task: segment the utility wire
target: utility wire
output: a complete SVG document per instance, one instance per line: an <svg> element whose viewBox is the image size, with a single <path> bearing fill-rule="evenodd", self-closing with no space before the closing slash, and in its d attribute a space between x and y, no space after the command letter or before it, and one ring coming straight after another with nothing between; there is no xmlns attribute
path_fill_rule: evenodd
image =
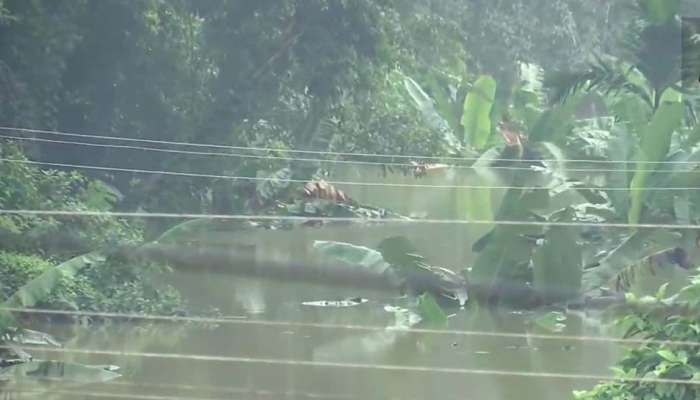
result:
<svg viewBox="0 0 700 400"><path fill-rule="evenodd" d="M646 377L615 377L603 375L549 372L517 371L485 369L423 366L409 365L381 364L300 360L288 359L248 357L176 353L144 352L66 348L25 347L26 351L41 351L49 353L97 355L148 358L171 360L180 360L263 365L296 367L353 369L383 371L424 373L435 373L461 375L494 376L570 380L614 381L642 383L700 385L700 381ZM10 346L0 346L0 348L10 348Z"/></svg>
<svg viewBox="0 0 700 400"><path fill-rule="evenodd" d="M76 216L99 217L103 216L118 217L145 218L184 219L250 220L283 221L296 221L305 222L311 220L315 220L331 222L371 222L417 224L428 224L487 225L524 226L543 226L617 228L636 228L695 230L700 229L700 225L690 224L612 223L578 222L523 221L507 220L471 220L447 219L376 218L340 217L306 216L246 215L242 214L201 214L179 213L119 212L54 210L5 209L0 209L0 214L17 215L62 216Z"/></svg>
<svg viewBox="0 0 700 400"><path fill-rule="evenodd" d="M48 392L52 394L58 394L70 396L81 396L95 398L115 398L122 399L145 400L231 400L231 398L216 398L188 397L164 395L148 395L132 393L99 392L95 391L67 390L52 388L49 391L30 388L26 389L14 389L11 388L2 390L6 393L14 393L28 395L40 395L45 394Z"/></svg>
<svg viewBox="0 0 700 400"><path fill-rule="evenodd" d="M69 141L45 139L41 138L2 135L0 138L15 140L30 141L56 144L134 150L178 154L231 157L236 158L250 158L255 159L293 161L356 165L366 165L378 167L391 167L414 168L420 167L420 164L389 162L359 161L351 160L334 160L314 158L306 158L286 157L270 155L256 155L236 153L209 152L185 150L179 150L151 147L105 144ZM692 170L675 170L671 169L659 170L654 168L642 169L616 168L612 169L590 168L562 168L561 171L572 172L586 172L595 173L618 172L630 173L640 171L663 173L684 173L697 172ZM446 166L453 169L460 169L475 170L480 168L484 169L507 170L521 170L534 171L538 169L532 167L498 166L450 165ZM487 161L507 160L511 162L518 162L523 163L527 160L511 159L491 159ZM542 160L546 161L566 161L564 160ZM694 161L687 164L696 165Z"/></svg>
<svg viewBox="0 0 700 400"><path fill-rule="evenodd" d="M103 383L103 385L132 388L137 389L152 389L205 392L218 393L233 395L250 394L258 396L276 397L293 396L294 398L315 399L350 399L355 397L348 395L294 391L284 392L277 392L269 390L246 387L219 386L163 383L163 384L110 381Z"/></svg>
<svg viewBox="0 0 700 400"><path fill-rule="evenodd" d="M155 315L78 311L0 307L2 311L30 314L55 315L67 316L148 321L171 323L185 322L190 323L223 325L254 326L297 328L330 329L366 332L380 332L400 328L380 326L346 324L316 323L285 321L253 320L238 316L223 318L191 317ZM566 335L559 335L528 333L516 333L420 328L405 328L408 332L416 333L454 336L477 337L485 336L508 339L534 339L560 341L616 343L626 345L641 345L652 344L664 346L683 346L696 347L700 346L700 342L688 341L676 341L649 339L621 338L598 336Z"/></svg>
<svg viewBox="0 0 700 400"><path fill-rule="evenodd" d="M34 165L91 170L126 173L150 174L213 179L235 180L261 182L279 181L279 178L271 177L254 177L212 174L159 170L140 169L61 163L46 162L16 159L0 158L0 162L5 162ZM374 187L393 187L439 189L459 189L506 190L510 189L533 190L553 189L552 187L530 186L484 185L443 185L421 184L344 181L328 180L327 183L335 185ZM572 189L585 190L634 191L681 191L700 190L700 187L653 187L642 189L634 189L626 187L612 187L578 186L562 181L562 185L569 184ZM292 183L307 183L309 180L291 179L284 180Z"/></svg>
<svg viewBox="0 0 700 400"><path fill-rule="evenodd" d="M311 154L337 156L378 157L392 158L445 160L474 162L479 160L488 161L517 162L524 162L520 159L504 158L496 158L482 159L478 157L452 157L409 155L401 154L345 152L322 151L272 148L268 147L238 146L215 144L195 143L124 137L110 136L60 131L1 126L0 131L10 131L30 133L36 133L52 135L110 140L179 146L252 151L283 152L301 154ZM579 163L614 164L624 164L628 161L574 159L565 159L566 162ZM668 164L672 165L697 164L697 162L689 161L650 161L641 160L632 162L639 164L656 164L661 165ZM551 159L542 159L546 162L557 162L563 160Z"/></svg>

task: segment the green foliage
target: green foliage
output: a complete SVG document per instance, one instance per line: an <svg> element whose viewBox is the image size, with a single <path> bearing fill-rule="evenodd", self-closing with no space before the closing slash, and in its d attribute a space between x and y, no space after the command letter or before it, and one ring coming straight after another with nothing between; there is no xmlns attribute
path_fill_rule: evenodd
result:
<svg viewBox="0 0 700 400"><path fill-rule="evenodd" d="M647 339L651 341L627 349L625 356L614 369L617 380L607 383L603 383L588 391L575 392L575 398L581 400L634 399L688 400L697 398L700 394L696 381L700 375L700 365L695 344L700 340L700 319L697 312L697 306L700 301L700 282L697 278L677 295L669 297L661 290L654 299L639 299L633 302L641 305L634 308L626 307L618 322L619 326L625 331L625 337L633 337L637 339ZM655 382L651 379L667 379L675 382ZM641 381L625 380L636 379Z"/></svg>
<svg viewBox="0 0 700 400"><path fill-rule="evenodd" d="M107 258L96 253L83 255L55 266L51 263L38 257L0 251L0 277L3 283L1 303L3 307L17 308L30 307L64 310L157 314L168 315L184 312L185 303L175 289L162 281L167 270L160 266L151 264L141 265L131 265L114 258ZM15 320L5 312L0 314L6 323L16 324Z"/></svg>
<svg viewBox="0 0 700 400"><path fill-rule="evenodd" d="M631 203L628 218L629 223L634 224L639 222L642 210L643 197L647 179L653 171L655 163L664 160L670 148L672 135L681 127L683 116L683 107L680 101L680 94L670 89L662 98L662 102L644 131L641 134L641 142L637 168L630 184L630 195Z"/></svg>
<svg viewBox="0 0 700 400"><path fill-rule="evenodd" d="M470 143L472 147L478 150L483 150L488 143L492 132L491 119L491 112L495 98L496 90L496 82L491 76L481 76L475 81L464 102L464 109L461 119L461 123L464 129L464 143Z"/></svg>
<svg viewBox="0 0 700 400"><path fill-rule="evenodd" d="M3 305L7 307L21 308L26 307L33 307L40 303L45 302L56 288L61 282L73 280L82 270L95 264L100 264L105 262L105 257L97 253L90 253L69 260L46 270L20 287L8 298L4 301Z"/></svg>
<svg viewBox="0 0 700 400"><path fill-rule="evenodd" d="M677 246L681 238L680 234L666 230L658 229L643 229L627 236L618 246L613 249L600 261L598 266L588 269L584 278L584 290L589 291L594 290L602 286L607 286L621 273L628 267L632 265L637 265L644 260L652 256L673 248Z"/></svg>
<svg viewBox="0 0 700 400"><path fill-rule="evenodd" d="M423 322L431 325L446 326L447 324L447 316L435 299L430 293L425 293L418 297L418 301L417 312Z"/></svg>
<svg viewBox="0 0 700 400"><path fill-rule="evenodd" d="M40 275L53 266L51 263L37 256L31 255L25 255L3 251L0 254L0 268L2 271L2 276L0 285L0 300L4 301L12 295L24 284Z"/></svg>
<svg viewBox="0 0 700 400"><path fill-rule="evenodd" d="M578 228L553 226L546 231L543 244L535 250L533 257L533 286L546 302L560 301L573 299L580 295L583 269L583 262L581 249L577 242L579 234Z"/></svg>
<svg viewBox="0 0 700 400"><path fill-rule="evenodd" d="M141 232L137 224L129 223L122 219L106 216L91 217L2 215L0 219L0 234L3 249L25 252L38 251L46 255L58 257L68 257L87 252L97 247L116 242L133 242L141 239ZM103 182L91 180L76 172L66 172L55 170L42 170L33 165L19 162L3 161L0 164L0 208L5 209L54 210L69 211L112 211L117 197ZM0 155L4 158L22 161L27 160L18 146L3 143L0 147Z"/></svg>
<svg viewBox="0 0 700 400"><path fill-rule="evenodd" d="M412 295L419 297L419 309L421 301L427 302L425 306L428 314L433 314L432 306L429 302L437 300L446 305L464 305L468 299L467 284L464 278L450 270L429 265L423 257L415 253L415 247L404 237L391 237L382 241L378 247L379 251L362 246L358 246L347 243L337 242L316 241L313 248L322 255L341 262L350 267L360 267L371 271L379 278L386 279L390 284L407 291ZM420 299L423 294L430 294L430 300L426 298Z"/></svg>
<svg viewBox="0 0 700 400"><path fill-rule="evenodd" d="M314 250L325 256L347 264L353 266L358 266L374 272L379 276L386 274L391 273L391 265L382 256L381 252L362 246L358 246L347 243L323 241L315 241L313 245Z"/></svg>

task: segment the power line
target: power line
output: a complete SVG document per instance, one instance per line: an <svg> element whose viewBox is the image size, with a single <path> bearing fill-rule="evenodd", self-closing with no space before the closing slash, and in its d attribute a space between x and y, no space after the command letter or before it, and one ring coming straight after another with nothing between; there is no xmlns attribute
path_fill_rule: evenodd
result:
<svg viewBox="0 0 700 400"><path fill-rule="evenodd" d="M182 150L126 145L117 145L55 140L39 138L11 136L3 135L0 138L15 140L20 140L60 144L81 146L135 150L179 154L229 157L234 158L246 158L272 160L310 162L357 165L384 166L416 168L416 165L408 163L382 162L343 160L334 160L314 158L303 158L287 157L268 155L258 155L234 153L208 152L200 151ZM471 166L452 165L455 168L461 168L472 169Z"/></svg>
<svg viewBox="0 0 700 400"><path fill-rule="evenodd" d="M66 168L114 172L148 174L214 179L236 180L261 182L272 181L279 181L279 178L269 177L255 177L224 175L173 171L125 168L63 163L58 163L16 159L0 158L0 162L8 162L33 165L39 165ZM531 190L553 189L548 187L530 186L484 185L441 185L398 183L366 182L350 181L332 181L325 181L330 184L337 185L376 187L394 187L440 189L461 189L504 190L512 189ZM634 189L626 187L612 187L578 186L562 182L562 185L569 184L572 189L583 190L636 191L659 191L700 190L700 187L655 187L640 189ZM307 183L309 180L291 179L283 179L291 183Z"/></svg>
<svg viewBox="0 0 700 400"><path fill-rule="evenodd" d="M488 369L441 367L407 365L340 362L248 357L194 354L152 352L141 352L64 348L24 347L28 351L41 351L50 353L99 355L132 357L214 362L297 367L355 369L385 371L466 375L497 376L570 380L617 381L643 383L662 383L696 385L700 385L700 381L646 377L615 377L603 375L567 373L496 370ZM8 346L0 346L0 348L11 348Z"/></svg>
<svg viewBox="0 0 700 400"><path fill-rule="evenodd" d="M355 165L365 165L379 167L388 167L417 168L420 164L390 162L358 161L352 160L334 160L314 158L302 158L267 155L257 155L234 153L208 152L185 150L179 150L140 146L104 144L47 139L31 137L25 137L2 135L0 138L15 140L31 141L67 145L122 149L157 152L173 154L179 154L228 157L233 158L250 158L254 159L292 161ZM630 173L640 171L663 173L673 173L694 172L696 171L673 170L615 168L611 169L588 168L562 168L561 171L572 172L589 172L593 173L618 172ZM531 167L501 166L489 166L457 165L452 164L445 166L454 169L463 169L474 170L479 168L501 170L517 170L536 171ZM516 159L492 159L488 161L506 160L523 163L527 161ZM546 161L565 161L563 160L542 160ZM686 162L690 164L697 164L692 162Z"/></svg>
<svg viewBox="0 0 700 400"><path fill-rule="evenodd" d="M0 209L0 214L52 216L76 216L99 217L103 216L137 218L190 219L246 220L289 221L296 221L305 222L309 220L315 220L331 222L369 222L423 224L433 224L442 225L447 224L470 225L538 226L583 227L615 228L656 229L660 228L667 229L695 230L700 229L700 225L686 224L604 223L582 222L517 221L513 220L475 220L441 219L381 218L376 219L353 217L294 216L254 215L232 214L203 214L181 213L119 212L55 210Z"/></svg>
<svg viewBox="0 0 700 400"><path fill-rule="evenodd" d="M397 328L381 326L346 324L318 323L285 321L251 320L244 317L211 318L205 317L191 317L154 315L97 312L42 309L33 309L6 307L0 307L2 311L32 314L54 315L84 317L96 317L100 318L166 322L172 323L183 322L198 323L202 324L279 327L296 328L331 329L369 332L378 332ZM700 342L607 337L601 336L563 335L477 331L419 328L412 327L405 330L415 333L470 337L477 336L487 336L512 339L534 339L558 341L598 342L609 343L616 343L626 345L644 345L648 344L699 347Z"/></svg>
<svg viewBox="0 0 700 400"><path fill-rule="evenodd" d="M72 396L82 396L96 398L114 398L140 400L230 400L232 399L218 398L186 397L181 396L159 395L148 395L132 393L99 392L93 391L67 390L51 388L50 391L51 394L60 394ZM23 389L7 389L3 388L3 392L8 393L12 393L32 395L32 394L37 395L46 394L47 390L41 390L33 388Z"/></svg>
<svg viewBox="0 0 700 400"><path fill-rule="evenodd" d="M119 386L132 388L173 390L184 391L211 392L237 395L238 394L250 394L266 396L294 396L294 398L319 399L350 399L354 397L348 395L294 391L282 392L278 392L262 389L256 389L245 387L219 386L162 383L164 384L110 381L101 384L111 386Z"/></svg>
<svg viewBox="0 0 700 400"><path fill-rule="evenodd" d="M251 151L282 152L301 154L311 154L337 156L375 157L394 158L404 158L461 161L468 161L472 162L480 161L524 162L520 159L504 158L494 158L484 159L477 157L455 157L429 156L377 153L378 154L367 153L322 151L272 148L268 147L240 146L172 141L111 136L48 130L0 126L0 130L74 137L90 138L104 140L115 140L120 141L195 147ZM542 162L556 162L563 161L575 163L618 164L625 164L629 161L602 160L568 159L561 160L555 159L543 159ZM629 162L639 164L677 165L696 164L698 162L688 161L652 161L640 160Z"/></svg>

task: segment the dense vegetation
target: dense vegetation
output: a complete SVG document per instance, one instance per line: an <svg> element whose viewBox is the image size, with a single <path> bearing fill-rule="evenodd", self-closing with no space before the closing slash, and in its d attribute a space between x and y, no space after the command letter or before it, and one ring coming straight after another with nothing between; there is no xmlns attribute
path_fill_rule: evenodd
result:
<svg viewBox="0 0 700 400"><path fill-rule="evenodd" d="M463 202L460 219L526 222L490 225L490 232L469 245L477 255L474 263L458 271L432 266L405 237L388 237L374 249L349 243L317 241L312 248L319 256L384 280L385 285L414 295L416 311L430 324L446 324L445 308L471 303L521 308L586 307L600 299L613 302L627 335L674 341L697 341L698 281L692 278L700 254L697 229L700 194L700 170L697 78L700 73L700 28L679 18L697 5L657 0L585 2L573 1L412 1L374 0L244 1L0 0L0 136L0 210L49 211L0 213L0 300L5 307L174 315L196 312L166 280L168 270L193 262L186 255L208 250L207 263L233 264L220 250L230 245L224 240L239 231L314 229L339 216L380 224L382 219L410 219L377 205L360 204L330 183L337 162L369 162L416 177L467 167L490 177L501 189L475 189ZM632 349L619 366L619 380L575 395L582 399L695 399L699 363L692 348L652 343ZM125 217L118 213L266 214L273 218L257 221ZM11 336L32 322L0 309L0 329ZM677 380L665 383L625 380L651 377ZM78 132L123 139L115 141L69 134ZM186 151L171 142L199 143Z"/></svg>

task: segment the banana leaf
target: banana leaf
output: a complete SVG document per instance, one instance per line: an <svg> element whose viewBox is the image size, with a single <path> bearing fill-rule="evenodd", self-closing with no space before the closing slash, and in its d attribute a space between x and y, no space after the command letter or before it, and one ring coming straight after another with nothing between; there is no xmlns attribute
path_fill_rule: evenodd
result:
<svg viewBox="0 0 700 400"><path fill-rule="evenodd" d="M599 289L630 266L636 264L645 259L651 256L673 248L679 245L682 239L681 234L661 229L645 229L637 231L630 235L619 245L600 261L599 265L586 271L583 278L583 291L588 292Z"/></svg>
<svg viewBox="0 0 700 400"><path fill-rule="evenodd" d="M492 133L491 118L491 112L494 102L496 90L496 81L490 76L485 75L478 78L470 91L465 98L464 107L461 122L464 129L464 143L470 143L473 148L480 150L484 148L488 143Z"/></svg>
<svg viewBox="0 0 700 400"><path fill-rule="evenodd" d="M681 125L683 118L683 106L680 100L680 94L669 88L662 97L662 102L644 131L641 140L641 147L637 158L638 162L636 171L630 183L630 207L628 213L628 223L633 224L639 223L641 216L647 182L654 169L654 165L648 162L656 162L664 160L669 151L673 134Z"/></svg>
<svg viewBox="0 0 700 400"><path fill-rule="evenodd" d="M39 303L46 300L61 281L63 279L72 279L82 270L92 265L104 263L107 259L99 252L92 252L74 258L60 264L55 267L50 269L28 282L20 288L1 305L5 307L16 308L23 308L32 307Z"/></svg>

